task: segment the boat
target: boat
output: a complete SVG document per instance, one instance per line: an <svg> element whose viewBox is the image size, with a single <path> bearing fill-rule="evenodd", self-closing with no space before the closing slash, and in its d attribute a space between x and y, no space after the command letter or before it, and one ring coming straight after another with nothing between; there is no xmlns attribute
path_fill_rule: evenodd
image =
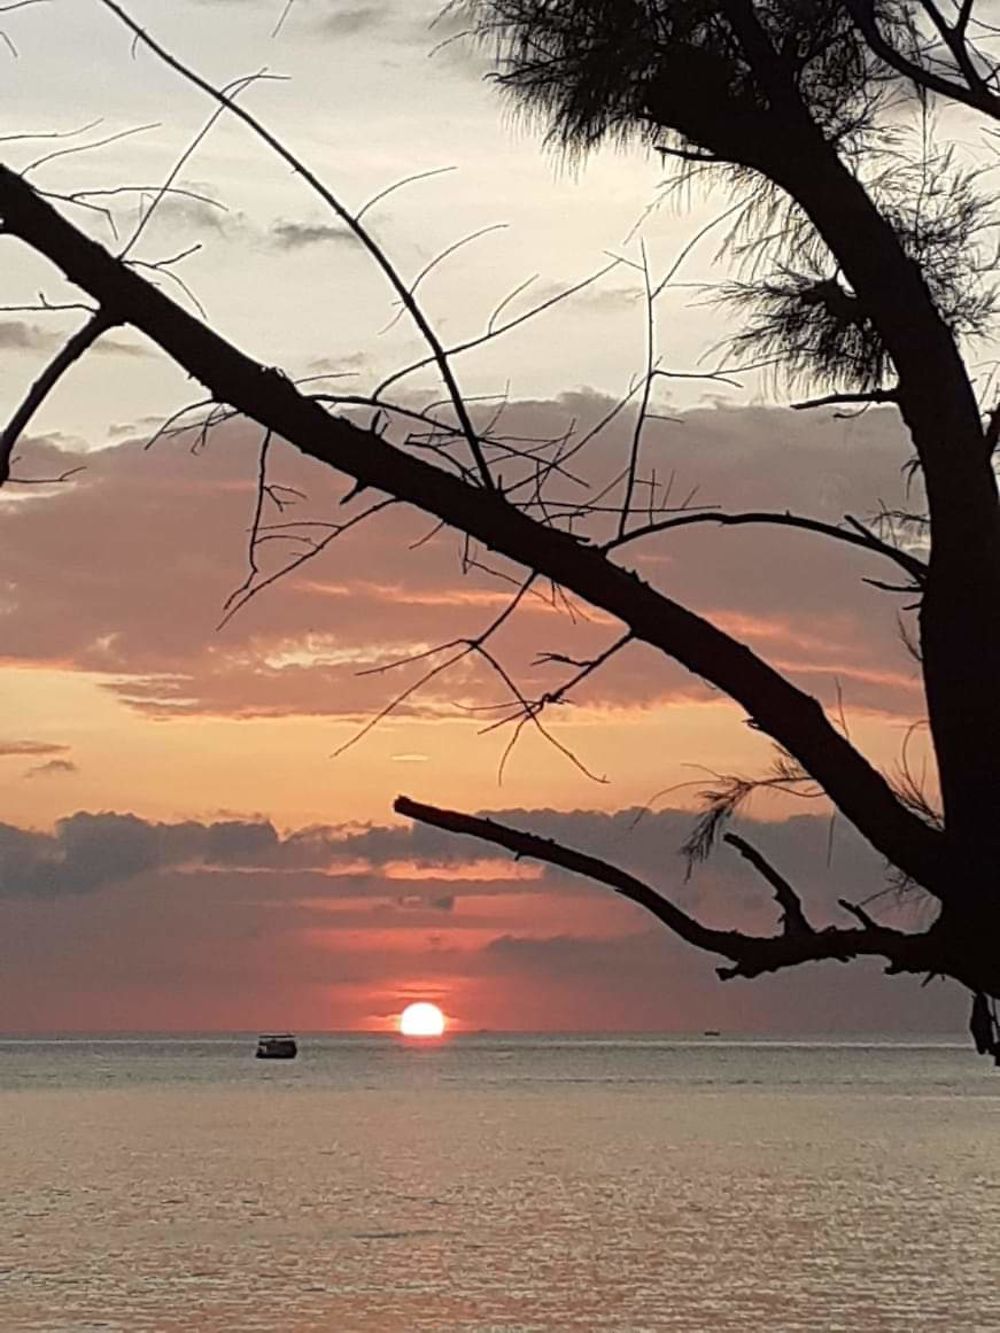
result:
<svg viewBox="0 0 1000 1333"><path fill-rule="evenodd" d="M263 1034L259 1036L255 1056L259 1059L294 1059L297 1054L297 1043L293 1034L285 1033L283 1034Z"/></svg>

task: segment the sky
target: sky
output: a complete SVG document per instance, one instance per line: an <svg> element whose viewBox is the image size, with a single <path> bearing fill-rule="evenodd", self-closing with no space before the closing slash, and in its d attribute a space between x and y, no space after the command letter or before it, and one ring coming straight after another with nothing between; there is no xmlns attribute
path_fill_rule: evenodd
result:
<svg viewBox="0 0 1000 1333"><path fill-rule="evenodd" d="M245 579L260 432L244 423L149 440L197 392L139 336L119 329L65 379L21 445L16 475L41 479L81 467L67 484L9 489L0 498L3 717L0 721L0 1027L10 1030L392 1029L405 1002L429 998L447 1012L453 1029L830 1031L954 1029L966 1007L956 989L882 978L877 966L815 966L776 978L720 985L708 960L608 891L394 819L394 795L491 812L621 862L714 923L771 930L775 906L735 855L723 849L688 878L679 851L710 773L762 773L774 756L735 706L649 649L628 648L572 696L550 727L562 750L526 733L504 762L510 730L484 731L505 693L488 667L465 658L366 731L370 719L417 679L418 667L392 663L481 630L509 600L509 583L463 564L458 539L394 508L349 533L222 624L226 599ZM713 232L684 249L728 201L667 191L655 154L607 151L569 167L483 83L484 62L429 5L296 0L277 35L280 0L137 0L130 12L173 51L218 83L266 68L287 77L255 85L243 97L353 207L412 174L450 169L397 190L368 216L400 271L411 278L455 240L499 223L428 273L420 298L447 342L477 336L507 293L537 274L514 313L619 259L603 279L517 331L455 361L468 395L509 395L507 429L524 437L602 418L646 358L640 242L656 278L685 254L657 309L657 355L685 377L711 365L732 318L707 301L701 285L726 275ZM245 129L222 120L192 154L132 255L148 266L199 249L148 273L264 363L363 392L423 350L355 241ZM906 604L862 581L887 574L872 558L787 530L691 528L646 542L629 557L640 573L752 645L821 700L883 769L929 773L918 672L899 631ZM5 142L5 159L21 168L68 146L96 146L37 164L29 174L90 234L120 249L147 199L212 113L204 99L139 48L99 0L53 0L5 16L3 116L7 134L82 133ZM648 466L694 504L795 510L831 521L907 499L907 442L889 410L847 419L778 407L761 381L660 380L645 445ZM799 887L820 923L843 920L835 899L883 892L881 863L822 802L754 799L740 825ZM81 314L12 307L77 298L42 261L11 241L0 248L0 395L9 411ZM560 680L538 654L588 657L618 637L614 623L529 596L494 645L523 690L538 694ZM282 448L271 477L295 491L294 518L327 522L348 489L338 477ZM622 415L603 433L587 467L607 478L626 455L632 426ZM882 894L885 920L919 925L927 904ZM420 373L400 391L415 403L438 390Z"/></svg>

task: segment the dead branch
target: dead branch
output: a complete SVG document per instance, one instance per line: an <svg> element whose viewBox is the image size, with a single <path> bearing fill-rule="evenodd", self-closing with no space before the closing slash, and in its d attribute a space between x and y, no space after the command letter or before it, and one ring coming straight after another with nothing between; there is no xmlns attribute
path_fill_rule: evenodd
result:
<svg viewBox="0 0 1000 1333"><path fill-rule="evenodd" d="M898 402L898 388L878 389L861 392L849 392L833 393L810 399L790 403L789 408L799 411L834 405L853 404L881 404Z"/></svg>
<svg viewBox="0 0 1000 1333"><path fill-rule="evenodd" d="M788 931L773 937L750 936L741 932L707 927L650 886L619 867L544 837L511 828L487 817L427 805L401 795L394 801L394 812L420 823L503 847L518 858L527 857L611 887L619 895L644 908L687 943L730 960L733 966L717 968L720 979L749 978L812 961L835 960L843 962L860 955L885 957L892 972L948 971L938 957L932 933L908 934L872 923L864 928Z"/></svg>
<svg viewBox="0 0 1000 1333"><path fill-rule="evenodd" d="M716 510L708 510L704 512L688 513L650 523L610 540L601 549L609 552L633 541L665 531L696 524L715 523L724 526L737 526L754 524L768 524L790 527L812 532L876 553L892 560L921 584L926 579L927 565L923 560L880 539L849 516L845 516L845 521L856 528L853 532L823 521L789 513L763 511L757 512L732 513Z"/></svg>
<svg viewBox="0 0 1000 1333"><path fill-rule="evenodd" d="M447 354L437 335L414 297L383 249L363 225L301 160L287 148L259 121L224 90L217 88L168 52L131 18L116 0L100 0L129 30L163 62L240 120L306 182L358 239L387 279L413 320L431 351L432 358L448 391L485 489L493 490L494 483Z"/></svg>
<svg viewBox="0 0 1000 1333"><path fill-rule="evenodd" d="M21 477L9 477L5 483L9 486L52 486L65 484L74 477L86 471L86 467L82 464L65 470L56 476L27 478Z"/></svg>
<svg viewBox="0 0 1000 1333"><path fill-rule="evenodd" d="M481 643L475 646L475 652L490 666L503 682L516 702L516 711L512 716L484 728L483 733L487 733L511 721L515 723L513 734L502 755L498 768L498 783L502 783L506 765L515 748L522 732L527 725L532 725L545 741L571 762L582 774L592 781L603 784L608 780L592 772L571 749L555 737L539 719L543 708L534 701L527 699L508 671L502 666L495 656Z"/></svg>
<svg viewBox="0 0 1000 1333"><path fill-rule="evenodd" d="M540 836L516 830L490 819L422 804L403 795L395 800L393 808L398 814L449 832L468 835L504 848L518 857L526 856L580 875L613 888L619 894L645 908L689 943L703 949L729 956L733 933L714 930L701 924L650 887L627 872L604 861Z"/></svg>
<svg viewBox="0 0 1000 1333"><path fill-rule="evenodd" d="M304 537L307 549L264 578L258 578L259 571L252 553L250 557L250 572L244 583L227 598L223 608L224 613L216 627L217 631L222 629L252 600L265 590L323 553L333 541L371 517L397 503L392 497L377 502L348 519L336 524L327 525L329 529L326 535L318 541ZM266 446L261 452L259 466L266 469ZM262 486L259 494L262 498L267 488L263 486L261 473L259 482ZM253 546L259 546L260 537L254 542L251 534Z"/></svg>
<svg viewBox="0 0 1000 1333"><path fill-rule="evenodd" d="M268 490L267 481L268 456L272 439L272 433L269 429L264 432L258 459L258 473L254 505L247 546L247 560L248 570L243 583L230 594L222 609L227 612L234 602L251 588L260 573L256 557L259 544L264 505Z"/></svg>
<svg viewBox="0 0 1000 1333"><path fill-rule="evenodd" d="M96 150L134 136L160 127L160 122L151 122L138 126L134 126L86 143L73 145L69 147L53 150L36 158L23 169L25 175L50 162L59 158Z"/></svg>
<svg viewBox="0 0 1000 1333"><path fill-rule="evenodd" d="M861 905L852 903L846 899L840 898L837 904L854 917L867 929L878 929L877 924Z"/></svg>
<svg viewBox="0 0 1000 1333"><path fill-rule="evenodd" d="M732 846L757 870L774 889L776 901L782 909L782 923L784 934L810 934L815 933L804 914L800 898L790 884L766 859L759 851L743 838L730 832L724 835L723 841Z"/></svg>
<svg viewBox="0 0 1000 1333"><path fill-rule="evenodd" d="M493 311L483 333L443 348L444 354L448 359L480 347L532 319L597 282L624 261L614 257L610 262L586 277L500 324L496 323L499 313L529 284L523 284L507 295ZM374 391L375 395L380 395L399 381L435 363L433 355L422 357L391 373L383 379Z"/></svg>
<svg viewBox="0 0 1000 1333"><path fill-rule="evenodd" d="M227 100L227 104L219 105L181 154L160 186L155 190L150 204L144 211L120 255L124 259L133 250L165 197L171 194L185 194L190 192L177 189L174 183L186 164L226 111L228 102L234 101L245 90L260 81L273 80L278 77L259 70L257 74L239 77L223 87L222 92ZM218 207L217 201L209 199L210 204Z"/></svg>
<svg viewBox="0 0 1000 1333"><path fill-rule="evenodd" d="M13 448L35 414L69 368L108 330L120 322L100 308L63 346L32 385L0 436L0 488L9 480Z"/></svg>
<svg viewBox="0 0 1000 1333"><path fill-rule="evenodd" d="M541 714L549 707L564 702L570 690L595 672L631 641L632 634L627 632L594 658L584 662L577 662L556 653L542 654L535 661L563 661L578 668L574 675L557 688L532 699L525 696L509 675L491 656L480 649L481 653L501 677L516 701L516 706L511 712L506 704L499 706L508 710L506 714L483 728L480 734L488 734L513 724L514 733L503 754L499 765L498 780L502 781L506 764L524 729L529 723L535 727L546 741L566 757L588 778L603 784L608 780L598 776L585 766L575 753L552 735L540 721Z"/></svg>
<svg viewBox="0 0 1000 1333"><path fill-rule="evenodd" d="M421 652L407 655L392 662L358 671L357 676L380 675L407 665L428 660L448 651L457 650L443 662L434 665L386 704L343 744L333 752L333 757L338 757L365 737L385 718L395 711L414 694L460 661L472 654L482 651L485 644L515 612L523 599L533 587L535 575L530 573L504 608L479 635L471 639L455 639Z"/></svg>
<svg viewBox="0 0 1000 1333"><path fill-rule="evenodd" d="M879 28L874 0L848 0L848 7L858 27L874 54L887 65L920 89L937 94L981 112L993 119L1000 119L1000 98L976 68L967 38L969 5L963 6L954 25L947 24L936 4L922 3L923 8L937 28L953 58L959 77L952 77L938 72L926 64L918 63L892 45Z"/></svg>
<svg viewBox="0 0 1000 1333"><path fill-rule="evenodd" d="M655 360L655 337L654 300L644 241L641 245L642 266L646 311L646 345L647 363L642 392L634 426L624 493L618 527L618 537L622 538L626 532L636 480L643 431L648 411L654 378Z"/></svg>

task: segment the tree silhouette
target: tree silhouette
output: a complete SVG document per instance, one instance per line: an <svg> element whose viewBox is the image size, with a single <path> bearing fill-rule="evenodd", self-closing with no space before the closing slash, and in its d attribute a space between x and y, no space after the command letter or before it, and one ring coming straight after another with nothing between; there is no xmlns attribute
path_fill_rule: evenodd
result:
<svg viewBox="0 0 1000 1333"><path fill-rule="evenodd" d="M789 513L702 514L636 506L642 426L658 367L651 361L636 388L637 420L630 459L614 503L566 503L553 489L575 447L562 439L520 448L471 411L451 371L452 356L425 319L415 296L352 212L236 100L243 87L214 88L159 47L113 0L101 0L145 43L288 162L371 251L425 338L448 395L445 412L421 412L387 398L393 377L369 397L320 394L253 360L159 289L140 268L89 239L17 172L0 167L2 229L46 256L94 303L88 322L52 363L10 421L0 453L5 478L15 440L64 369L111 326L140 329L208 391L207 425L239 413L265 430L246 598L265 585L254 562L271 438L287 442L369 490L388 498L337 525L334 535L388 501L409 504L522 567L525 579L500 617L479 636L447 646L455 656L478 654L503 674L487 643L535 580L546 580L612 617L622 627L611 646L542 698L527 699L510 679L514 725L542 725L541 714L627 642L646 642L732 698L782 752L769 786L816 785L905 881L918 885L937 903L936 919L919 933L892 929L843 899L853 924L818 929L807 920L795 891L758 851L730 833L726 838L771 885L781 912L781 930L768 938L706 927L653 887L593 857L480 817L398 798L397 812L593 878L646 908L688 942L723 958L720 977L751 977L813 960L880 956L891 971L949 976L972 991L976 1048L1000 1057L994 1002L1000 997L1000 818L1000 510L993 464L1000 410L978 398L963 349L989 327L995 301L982 272L990 218L979 178L927 136L910 157L898 140L902 115L952 105L988 121L1000 118L993 30L966 0L944 11L932 0L479 0L460 6L474 36L493 52L499 86L568 150L581 154L609 139L653 146L682 173L721 178L739 201L730 240L747 276L723 292L747 317L734 343L741 363L764 360L793 384L810 383L822 391L808 403L891 403L905 423L926 495L926 513L902 515L907 541L896 526L832 525ZM739 640L637 576L621 558L628 543L679 524L708 521L795 525L890 561L919 610L919 654L942 803L938 811L912 783L889 782L809 696ZM704 855L754 781L722 782L687 846L690 856ZM350 408L377 409L367 429ZM657 290L643 264L649 310ZM484 339L511 326L495 318Z"/></svg>

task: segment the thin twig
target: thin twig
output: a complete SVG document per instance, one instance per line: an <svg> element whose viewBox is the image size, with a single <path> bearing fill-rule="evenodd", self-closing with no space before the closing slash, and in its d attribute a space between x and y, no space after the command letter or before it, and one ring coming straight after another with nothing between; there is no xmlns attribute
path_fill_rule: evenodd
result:
<svg viewBox="0 0 1000 1333"><path fill-rule="evenodd" d="M850 516L845 516L845 521L855 528L854 532L823 521L793 514L767 511L738 513L711 510L707 512L687 513L654 522L635 529L606 543L601 549L608 552L641 538L674 529L698 524L715 523L724 526L756 525L761 524L791 527L819 534L881 555L895 562L920 584L927 577L927 567L924 561L883 541Z"/></svg>
<svg viewBox="0 0 1000 1333"><path fill-rule="evenodd" d="M32 385L0 436L0 488L9 478L13 449L34 415L66 372L106 331L120 322L99 309L77 332L70 337Z"/></svg>
<svg viewBox="0 0 1000 1333"><path fill-rule="evenodd" d="M766 859L761 853L742 837L728 831L722 840L732 846L751 864L774 889L776 901L782 909L782 923L784 931L789 934L813 933L813 929L805 916L799 896L788 882Z"/></svg>
<svg viewBox="0 0 1000 1333"><path fill-rule="evenodd" d="M112 12L162 61L241 120L309 185L354 233L386 277L410 314L431 350L432 357L448 390L484 487L493 490L494 482L482 453L479 441L445 350L440 340L383 249L357 219L304 163L288 149L255 117L236 102L168 52L136 23L116 0L99 0Z"/></svg>

